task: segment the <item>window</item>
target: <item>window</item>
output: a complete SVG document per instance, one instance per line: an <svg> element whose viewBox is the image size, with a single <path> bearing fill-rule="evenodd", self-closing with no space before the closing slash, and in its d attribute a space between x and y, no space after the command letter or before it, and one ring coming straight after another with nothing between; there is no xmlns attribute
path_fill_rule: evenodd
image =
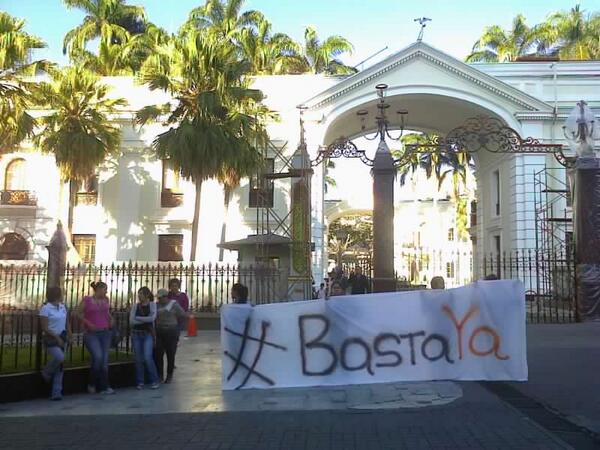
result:
<svg viewBox="0 0 600 450"><path fill-rule="evenodd" d="M181 177L179 171L174 169L172 163L168 160L162 160L162 191L169 191L175 193L180 193L180 183Z"/></svg>
<svg viewBox="0 0 600 450"><path fill-rule="evenodd" d="M96 205L98 197L98 177L94 175L79 183L77 188L76 199L76 205Z"/></svg>
<svg viewBox="0 0 600 450"><path fill-rule="evenodd" d="M451 279L455 277L455 267L454 262L449 262L447 263L446 264L446 278Z"/></svg>
<svg viewBox="0 0 600 450"><path fill-rule="evenodd" d="M261 177L254 176L250 178L249 201L249 207L273 207L274 201L274 181ZM265 158L262 173L265 174L270 174L274 173L274 158Z"/></svg>
<svg viewBox="0 0 600 450"><path fill-rule="evenodd" d="M26 162L23 158L19 158L11 161L6 167L4 189L7 191L13 191L26 190Z"/></svg>
<svg viewBox="0 0 600 450"><path fill-rule="evenodd" d="M478 201L474 200L471 202L470 222L470 226L474 228L477 224L477 202Z"/></svg>
<svg viewBox="0 0 600 450"><path fill-rule="evenodd" d="M166 235L159 235L159 242L158 261L183 261L183 235L179 234L170 234Z"/></svg>
<svg viewBox="0 0 600 450"><path fill-rule="evenodd" d="M454 228L449 228L448 231L448 241L454 241L455 237L454 232Z"/></svg>
<svg viewBox="0 0 600 450"><path fill-rule="evenodd" d="M180 207L183 203L183 193L181 192L180 179L180 172L172 168L171 163L167 160L162 160L162 179L161 202L161 207L167 208Z"/></svg>
<svg viewBox="0 0 600 450"><path fill-rule="evenodd" d="M500 174L499 170L495 170L492 175L492 195L493 215L500 216L501 210L501 193Z"/></svg>
<svg viewBox="0 0 600 450"><path fill-rule="evenodd" d="M0 238L0 260L25 260L29 251L29 245L25 238L19 234L11 232L12 233L7 233Z"/></svg>
<svg viewBox="0 0 600 450"><path fill-rule="evenodd" d="M96 235L90 234L74 234L72 238L73 244L81 259L83 263L88 264L95 264L95 258Z"/></svg>
<svg viewBox="0 0 600 450"><path fill-rule="evenodd" d="M501 254L502 249L501 244L501 237L500 235L496 235L494 236L493 237L493 249L494 251L496 256L499 257Z"/></svg>

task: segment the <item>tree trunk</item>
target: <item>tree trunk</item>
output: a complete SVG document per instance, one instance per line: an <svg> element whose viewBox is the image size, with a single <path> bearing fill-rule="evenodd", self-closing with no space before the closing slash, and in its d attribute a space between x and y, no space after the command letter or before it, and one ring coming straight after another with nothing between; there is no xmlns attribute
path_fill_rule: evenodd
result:
<svg viewBox="0 0 600 450"><path fill-rule="evenodd" d="M77 192L77 184L73 180L69 180L68 185L69 183L69 198L68 207L67 230L67 237L69 242L72 241L73 228L74 216L74 210Z"/></svg>
<svg viewBox="0 0 600 450"><path fill-rule="evenodd" d="M228 187L224 187L224 206L225 210L224 213L224 217L221 230L220 244L223 244L226 240L226 231L228 216L229 207L232 191L232 189ZM224 250L221 246L219 249L219 262L223 261L224 255Z"/></svg>
<svg viewBox="0 0 600 450"><path fill-rule="evenodd" d="M193 217L191 238L192 240L191 244L190 261L195 261L197 256L197 246L200 214L201 204L202 180L196 180L195 183L195 198L194 213Z"/></svg>

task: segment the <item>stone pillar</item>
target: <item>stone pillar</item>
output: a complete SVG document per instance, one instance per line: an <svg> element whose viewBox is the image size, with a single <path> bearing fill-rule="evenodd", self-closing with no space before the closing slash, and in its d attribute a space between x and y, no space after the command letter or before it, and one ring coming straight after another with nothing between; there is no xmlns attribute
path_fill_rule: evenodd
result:
<svg viewBox="0 0 600 450"><path fill-rule="evenodd" d="M68 248L66 237L63 230L62 224L59 220L57 228L52 237L48 246L47 245L48 253L47 279L46 288L55 287L63 288L63 284L66 264L66 256Z"/></svg>
<svg viewBox="0 0 600 450"><path fill-rule="evenodd" d="M574 188L575 192L574 203L575 240L578 319L585 321L600 320L600 158L590 157L578 157L574 172L575 179Z"/></svg>
<svg viewBox="0 0 600 450"><path fill-rule="evenodd" d="M394 182L396 174L393 157L386 143L382 140L379 144L375 157L372 171L373 179L373 269L374 275L373 286L374 292L388 292L396 290L394 267Z"/></svg>
<svg viewBox="0 0 600 450"><path fill-rule="evenodd" d="M305 144L302 139L292 159L291 198L291 236L292 242L290 250L290 267L288 292L291 300L300 300L311 299L312 295L311 282L311 224L312 220L311 197L311 177L312 173L311 164Z"/></svg>

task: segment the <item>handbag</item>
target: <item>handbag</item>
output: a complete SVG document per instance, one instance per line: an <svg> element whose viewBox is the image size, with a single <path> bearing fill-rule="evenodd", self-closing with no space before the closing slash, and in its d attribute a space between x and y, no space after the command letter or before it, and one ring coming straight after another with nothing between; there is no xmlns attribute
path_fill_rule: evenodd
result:
<svg viewBox="0 0 600 450"><path fill-rule="evenodd" d="M117 327L113 327L111 330L111 340L110 344L111 348L117 348L123 337L120 331Z"/></svg>

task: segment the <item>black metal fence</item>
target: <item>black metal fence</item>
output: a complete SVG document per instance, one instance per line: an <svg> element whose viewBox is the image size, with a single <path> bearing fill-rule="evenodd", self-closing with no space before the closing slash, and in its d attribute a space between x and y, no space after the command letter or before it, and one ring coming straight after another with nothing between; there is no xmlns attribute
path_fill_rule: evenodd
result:
<svg viewBox="0 0 600 450"><path fill-rule="evenodd" d="M90 282L100 280L107 283L112 313L118 328L125 337L111 355L113 361L131 358L127 311L137 299L137 291L143 286L147 286L154 292L160 288L167 288L170 278L178 278L182 284L182 289L190 297L190 309L194 312L216 312L221 305L230 302L230 292L232 284L240 282L248 286L251 299L257 303L267 303L278 297L280 280L279 271L269 268L252 266L246 267L212 264L203 265L143 264L127 263L95 266L82 265L66 267L64 277L64 300L68 310L73 311L84 296L91 293ZM46 355L43 351L41 331L39 327L38 311L44 301L47 277L47 266L42 264L32 265L0 265L0 374L5 373L38 370L45 364ZM74 339L67 352L66 365L86 365L88 357L83 345L83 332L77 320L72 320Z"/></svg>
<svg viewBox="0 0 600 450"><path fill-rule="evenodd" d="M125 263L119 264L93 266L89 265L66 266L64 281L65 304L69 308L75 307L85 295L89 295L91 282L101 280L107 284L111 307L116 310L127 308L136 301L138 289L145 285L155 292L159 289L168 287L168 281L172 278L177 278L181 281L182 289L190 297L190 310L197 312L217 312L220 306L229 302L231 286L238 281L249 287L250 298L256 303L267 303L278 297L281 279L279 270L267 267L209 264L203 265L144 264ZM0 266L0 308L16 307L22 309L37 309L44 301L47 272L47 265L18 266L14 265Z"/></svg>
<svg viewBox="0 0 600 450"><path fill-rule="evenodd" d="M567 250L552 252L547 252L532 250L523 250L500 255L488 255L481 258L481 278L519 279L523 282L526 292L526 305L527 321L533 323L550 323L573 322L578 321L575 268L573 254Z"/></svg>

